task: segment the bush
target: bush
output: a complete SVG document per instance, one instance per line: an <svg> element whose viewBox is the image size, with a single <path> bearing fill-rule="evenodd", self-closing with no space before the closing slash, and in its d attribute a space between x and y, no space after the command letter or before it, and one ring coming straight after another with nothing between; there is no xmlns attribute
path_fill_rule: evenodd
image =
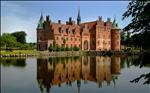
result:
<svg viewBox="0 0 150 93"><path fill-rule="evenodd" d="M61 51L65 51L65 47L61 47Z"/></svg>
<svg viewBox="0 0 150 93"><path fill-rule="evenodd" d="M68 47L65 48L66 51L70 51L70 48Z"/></svg>
<svg viewBox="0 0 150 93"><path fill-rule="evenodd" d="M81 49L78 47L74 46L73 49L75 51L79 51Z"/></svg>
<svg viewBox="0 0 150 93"><path fill-rule="evenodd" d="M80 49L80 48L75 46L70 48L68 47L63 47L65 46L60 47L57 45L53 45L55 46L50 45L49 49L48 47L49 51L49 52L56 51L73 51L71 50L75 51L79 51Z"/></svg>
<svg viewBox="0 0 150 93"><path fill-rule="evenodd" d="M51 44L48 49L49 49L49 52L52 52L53 50L53 46Z"/></svg>

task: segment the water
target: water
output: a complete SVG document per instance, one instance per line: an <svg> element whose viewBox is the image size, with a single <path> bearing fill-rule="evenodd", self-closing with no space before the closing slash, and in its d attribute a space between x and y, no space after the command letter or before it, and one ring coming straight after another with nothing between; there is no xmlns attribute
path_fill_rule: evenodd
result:
<svg viewBox="0 0 150 93"><path fill-rule="evenodd" d="M22 58L18 59L14 58L5 58L1 59L1 93L44 93L48 92L53 93L150 93L150 85L146 85L148 84L143 85L144 81L146 80L142 78L138 83L131 83L130 81L138 77L142 74L145 74L150 72L150 65L148 64L147 64L140 68L140 63L136 62L137 60L138 62L138 57L112 57L92 56L94 57L87 56L84 56L80 57L70 57L57 58L59 57L51 58Z"/></svg>

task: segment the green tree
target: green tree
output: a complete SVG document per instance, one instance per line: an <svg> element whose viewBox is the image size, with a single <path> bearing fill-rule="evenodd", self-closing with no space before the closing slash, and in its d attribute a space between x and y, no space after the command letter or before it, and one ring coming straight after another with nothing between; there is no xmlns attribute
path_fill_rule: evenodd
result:
<svg viewBox="0 0 150 93"><path fill-rule="evenodd" d="M132 18L130 23L122 30L127 31L133 30L132 31L133 33L138 35L133 35L135 36L131 38L134 38L134 39L133 43L134 42L136 41L135 38L139 38L137 40L138 41L143 41L140 43L143 49L148 50L150 49L150 1L148 0L132 0L129 4L127 8L127 10L123 15L123 21L126 18L130 17ZM143 76L146 80L147 78L146 82L143 83L145 84L150 84L150 73L146 74L142 74L140 77L138 77L130 82L138 82ZM148 58L141 57L143 58L141 59L145 61L139 61L139 63L143 65L144 64L149 64L149 60L148 61L144 60ZM143 57L144 55L144 54L149 58L149 52L148 54L144 53L143 52ZM136 63L138 62L137 60Z"/></svg>
<svg viewBox="0 0 150 93"><path fill-rule="evenodd" d="M10 47L14 47L18 45L18 44L15 37L8 33L3 33L1 37L1 47L5 47L3 46Z"/></svg>
<svg viewBox="0 0 150 93"><path fill-rule="evenodd" d="M12 35L17 38L16 39L16 40L21 43L25 44L26 42L26 36L27 34L23 31L17 31L19 32L15 32L10 35Z"/></svg>
<svg viewBox="0 0 150 93"><path fill-rule="evenodd" d="M141 35L139 34L143 35L144 39L143 37L143 40L141 44L142 48L147 49L149 49L150 47L150 37L149 39L150 35L150 1L148 0L142 0L144 1L136 0L132 0L129 4L127 8L127 10L123 15L123 20L129 17L131 17L132 18L130 23L122 30L127 31L133 30L132 31L132 33L139 33L136 35Z"/></svg>

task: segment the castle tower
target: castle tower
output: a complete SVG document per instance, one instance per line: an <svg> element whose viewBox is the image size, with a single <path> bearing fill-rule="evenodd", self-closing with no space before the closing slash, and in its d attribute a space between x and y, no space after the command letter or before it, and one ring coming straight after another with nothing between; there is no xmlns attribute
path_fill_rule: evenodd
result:
<svg viewBox="0 0 150 93"><path fill-rule="evenodd" d="M114 20L112 24L111 33L111 49L115 51L120 51L120 28L118 27L118 23L116 23L116 19L114 17Z"/></svg>
<svg viewBox="0 0 150 93"><path fill-rule="evenodd" d="M41 16L38 22L37 29L37 50L42 50L42 47L41 42L44 38L43 39L44 34L43 30L44 32L44 27L43 26L44 20L42 12L41 11Z"/></svg>
<svg viewBox="0 0 150 93"><path fill-rule="evenodd" d="M81 18L80 13L80 9L78 9L77 23L79 25L81 22Z"/></svg>

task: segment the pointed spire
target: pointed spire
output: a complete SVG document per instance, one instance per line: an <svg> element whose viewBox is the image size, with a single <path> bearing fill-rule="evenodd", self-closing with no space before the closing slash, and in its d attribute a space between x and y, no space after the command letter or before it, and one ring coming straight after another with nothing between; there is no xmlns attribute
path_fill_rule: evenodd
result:
<svg viewBox="0 0 150 93"><path fill-rule="evenodd" d="M41 12L41 16L40 19L38 23L37 29L43 29L43 25L44 21L42 10Z"/></svg>
<svg viewBox="0 0 150 93"><path fill-rule="evenodd" d="M112 24L112 28L115 29L120 29L118 27L118 23L116 22L116 18L115 16Z"/></svg>
<svg viewBox="0 0 150 93"><path fill-rule="evenodd" d="M41 15L40 19L42 23L44 22L43 13L42 9L41 11Z"/></svg>
<svg viewBox="0 0 150 93"><path fill-rule="evenodd" d="M116 23L116 18L115 16L112 24L113 27L115 27Z"/></svg>
<svg viewBox="0 0 150 93"><path fill-rule="evenodd" d="M78 26L81 22L80 9L78 7L78 10L77 21Z"/></svg>

